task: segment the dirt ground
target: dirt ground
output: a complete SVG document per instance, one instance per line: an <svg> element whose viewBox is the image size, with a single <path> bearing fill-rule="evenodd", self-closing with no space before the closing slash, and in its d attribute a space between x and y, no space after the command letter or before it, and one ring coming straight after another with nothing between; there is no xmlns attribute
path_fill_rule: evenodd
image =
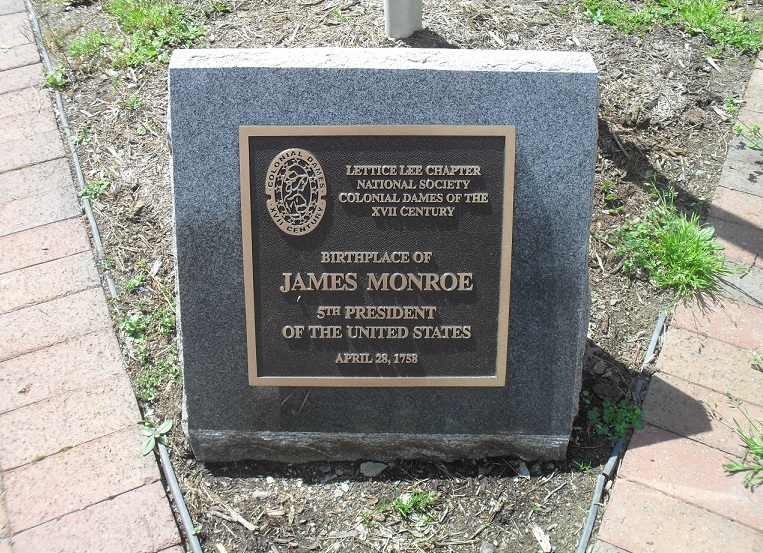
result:
<svg viewBox="0 0 763 553"><path fill-rule="evenodd" d="M384 36L382 4L379 0L234 1L186 3L208 30L196 47L291 48L311 46L560 50L590 51L600 72L599 151L595 178L596 196L590 243L590 273L593 304L583 387L591 404L582 404L565 461L541 463L508 458L465 460L451 463L408 461L391 463L375 477L364 476L360 463L284 464L253 462L203 464L196 461L178 425L171 432L170 454L205 552L370 551L518 552L541 551L537 535L547 535L554 551L575 552L589 506L597 471L610 455L613 441L594 432L586 413L606 397L630 399L658 313L671 309L671 293L655 291L646 281L626 277L614 252L615 231L625 222L640 218L651 204L650 187L675 186L679 208L702 214L714 191L732 128L722 109L728 96L741 97L752 68L752 58L727 50L708 62L707 43L701 36L689 36L679 26L657 26L641 36L628 35L583 16L581 5L560 0L424 1L424 30L403 41ZM150 340L131 340L125 318L173 309L172 200L167 139L167 64L155 63L137 67L116 67L67 55L66 46L89 29L113 27L98 1L79 4L40 0L37 7L49 51L66 70L69 82L62 92L86 180L106 180L109 186L92 204L107 253L100 268L114 279L121 297L111 305L125 356L146 416L160 420L181 418L182 381L178 370L173 322L152 320ZM402 497L433 498L433 503L406 517L394 503Z"/></svg>

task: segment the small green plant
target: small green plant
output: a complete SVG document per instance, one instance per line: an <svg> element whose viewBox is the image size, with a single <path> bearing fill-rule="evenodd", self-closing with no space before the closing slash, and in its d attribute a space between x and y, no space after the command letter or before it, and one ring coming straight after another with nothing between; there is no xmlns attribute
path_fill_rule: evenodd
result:
<svg viewBox="0 0 763 553"><path fill-rule="evenodd" d="M581 462L583 461L577 461L573 460L572 462L582 473L586 474L590 473L593 469L591 463Z"/></svg>
<svg viewBox="0 0 763 553"><path fill-rule="evenodd" d="M72 138L73 143L76 145L81 145L86 146L90 144L91 140L91 136L92 130L89 125L83 125Z"/></svg>
<svg viewBox="0 0 763 553"><path fill-rule="evenodd" d="M205 7L204 11L207 16L214 14L220 14L229 13L231 10L225 2L218 0L213 0Z"/></svg>
<svg viewBox="0 0 763 553"><path fill-rule="evenodd" d="M69 55L80 58L91 57L97 56L105 46L109 46L116 47L120 45L119 40L106 34L100 29L94 29L86 34L77 38L66 48Z"/></svg>
<svg viewBox="0 0 763 553"><path fill-rule="evenodd" d="M110 183L103 179L98 179L100 180L89 181L85 184L84 188L79 192L79 196L86 198L90 200L95 200L108 188Z"/></svg>
<svg viewBox="0 0 763 553"><path fill-rule="evenodd" d="M749 350L748 354L749 354L750 359L753 366L756 366L757 370L763 371L763 355L759 354L756 350Z"/></svg>
<svg viewBox="0 0 763 553"><path fill-rule="evenodd" d="M145 340L146 336L146 329L150 323L151 317L138 313L140 314L132 314L128 315L119 321L118 325L119 329L123 331L126 337L130 340L137 342L141 342Z"/></svg>
<svg viewBox="0 0 763 553"><path fill-rule="evenodd" d="M724 106L724 111L730 115L736 117L738 113L738 108L736 99L734 95L730 95L725 99Z"/></svg>
<svg viewBox="0 0 763 553"><path fill-rule="evenodd" d="M138 66L156 61L169 61L169 53L172 48L188 46L197 38L203 36L207 30L201 25L196 23L185 11L183 7L170 0L110 0L104 6L104 12L115 18L120 29L125 36L124 44L114 61L116 65Z"/></svg>
<svg viewBox="0 0 763 553"><path fill-rule="evenodd" d="M62 90L67 83L68 83L68 79L65 74L63 69L60 67L50 70L44 70L44 73L46 84L49 88L56 90Z"/></svg>
<svg viewBox="0 0 763 553"><path fill-rule="evenodd" d="M142 104L142 100L137 93L128 97L125 102L125 106L128 110L135 111Z"/></svg>
<svg viewBox="0 0 763 553"><path fill-rule="evenodd" d="M158 325L158 330L160 334L165 336L170 334L175 329L175 312L173 307L166 307L158 310L154 314L154 318Z"/></svg>
<svg viewBox="0 0 763 553"><path fill-rule="evenodd" d="M744 138L747 142L747 146L750 148L759 150L763 155L763 136L761 133L761 126L758 124L747 125L741 122L737 122L734 127L734 131L736 135Z"/></svg>
<svg viewBox="0 0 763 553"><path fill-rule="evenodd" d="M757 420L752 418L747 409L738 406L747 421L749 428L746 432L735 418L734 421L734 430L748 449L748 453L741 462L731 459L729 463L724 465L724 469L731 473L747 473L744 480L744 486L753 489L763 481L763 420Z"/></svg>
<svg viewBox="0 0 763 553"><path fill-rule="evenodd" d="M744 13L734 9L735 5L731 0L649 0L632 4L611 0L582 0L583 15L598 24L614 25L627 34L641 34L648 31L659 22L665 25L680 25L688 35L703 35L712 43L715 54L719 54L724 46L730 46L742 52L757 52L763 45L763 25L757 21L749 21L744 17Z"/></svg>
<svg viewBox="0 0 763 553"><path fill-rule="evenodd" d="M135 379L135 383L138 389L138 394L143 400L148 401L155 399L160 388L164 387L170 382L177 382L181 380L181 373L175 357L170 356L166 359L161 359L152 364L147 364L143 366Z"/></svg>
<svg viewBox="0 0 763 553"><path fill-rule="evenodd" d="M144 456L151 452L156 446L157 442L167 446L167 434L171 429L173 425L173 419L169 419L157 427L153 422L146 420L141 420L138 424L142 425L141 432L146 438L142 445L141 452Z"/></svg>
<svg viewBox="0 0 763 553"><path fill-rule="evenodd" d="M383 512L390 510L395 511L401 518L406 519L415 514L418 515L424 514L435 502L439 494L432 492L426 492L416 489L409 492L403 493L393 501L383 500L379 503L379 510Z"/></svg>
<svg viewBox="0 0 763 553"><path fill-rule="evenodd" d="M145 273L141 272L134 277L125 282L125 288L130 294L145 284L147 277Z"/></svg>
<svg viewBox="0 0 763 553"><path fill-rule="evenodd" d="M676 300L687 300L693 293L715 290L721 275L732 273L733 269L727 268L725 257L719 252L724 248L713 240L714 228L701 226L697 215L688 216L678 214L673 202L675 195L672 189L664 193L655 191L659 204L647 212L644 221L626 223L618 232L619 243L615 252L623 257L623 267L628 274L636 275L643 270L653 285L659 288L673 288Z"/></svg>
<svg viewBox="0 0 763 553"><path fill-rule="evenodd" d="M145 122L140 124L136 130L136 133L140 136L144 136L150 132L151 131L151 127L149 123Z"/></svg>
<svg viewBox="0 0 763 553"><path fill-rule="evenodd" d="M192 530L192 535L199 535L201 532L203 528L202 524L197 524Z"/></svg>
<svg viewBox="0 0 763 553"><path fill-rule="evenodd" d="M617 440L629 430L643 428L642 413L641 406L630 404L625 400L617 402L610 398L606 398L603 402L601 410L594 408L588 411L588 419L592 424L597 434L607 436L613 441Z"/></svg>

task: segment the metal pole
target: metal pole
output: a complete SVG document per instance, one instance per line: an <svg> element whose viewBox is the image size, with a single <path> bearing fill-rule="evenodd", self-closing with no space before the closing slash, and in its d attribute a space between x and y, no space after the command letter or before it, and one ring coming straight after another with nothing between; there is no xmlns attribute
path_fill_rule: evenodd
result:
<svg viewBox="0 0 763 553"><path fill-rule="evenodd" d="M384 0L385 24L385 31L388 36L392 38L408 38L415 32L422 29L422 0Z"/></svg>

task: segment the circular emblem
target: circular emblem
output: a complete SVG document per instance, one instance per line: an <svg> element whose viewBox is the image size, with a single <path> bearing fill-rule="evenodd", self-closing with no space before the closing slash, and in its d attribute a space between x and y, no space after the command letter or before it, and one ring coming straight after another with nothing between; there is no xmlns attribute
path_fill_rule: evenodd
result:
<svg viewBox="0 0 763 553"><path fill-rule="evenodd" d="M280 152L271 162L266 177L267 208L272 219L279 229L289 235L306 235L316 228L322 219L326 209L325 197L327 188L323 169L313 154L307 150L292 148Z"/></svg>

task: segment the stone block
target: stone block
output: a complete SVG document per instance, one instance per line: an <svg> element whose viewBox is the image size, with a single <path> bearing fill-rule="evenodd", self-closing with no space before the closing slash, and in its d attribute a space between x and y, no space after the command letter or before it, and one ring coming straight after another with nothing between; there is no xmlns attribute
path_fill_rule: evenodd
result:
<svg viewBox="0 0 763 553"><path fill-rule="evenodd" d="M4 156L0 160L0 173L55 159L67 155L61 137L57 129L3 143Z"/></svg>
<svg viewBox="0 0 763 553"><path fill-rule="evenodd" d="M17 232L80 216L81 210L80 206L71 188L56 187L36 196L29 196L19 200L6 203L0 202L0 236L11 234Z"/></svg>
<svg viewBox="0 0 763 553"><path fill-rule="evenodd" d="M733 455L740 456L744 454L746 449L733 429L736 421L744 423L744 415L730 400L725 394L665 373L657 373L651 378L643 406L643 418L644 422ZM763 407L749 403L743 405L754 419L763 419Z"/></svg>
<svg viewBox="0 0 763 553"><path fill-rule="evenodd" d="M47 193L53 188L68 187L73 190L74 186L67 160L62 157L54 160L30 166L0 174L0 197L3 204L34 196L38 196Z"/></svg>
<svg viewBox="0 0 763 553"><path fill-rule="evenodd" d="M589 312L587 249L592 206L592 180L596 149L598 92L593 58L583 53L396 49L350 50L323 48L300 50L176 50L170 64L171 131L181 338L185 377L185 421L195 455L208 461L258 457L284 461L416 457L449 458L512 454L535 458L563 458L581 386L581 364ZM398 125L508 126L516 128L512 243L503 242L505 252L511 252L511 295L508 328L508 356L505 386L440 386L369 387L348 385L331 387L248 386L247 377L247 336L239 158L239 126ZM464 267L495 244L473 243L450 254ZM348 232L344 249L357 248L363 236ZM332 231L330 222L323 227L328 241L340 239ZM251 201L265 203L265 189ZM274 306L266 317L278 314Z"/></svg>
<svg viewBox="0 0 763 553"><path fill-rule="evenodd" d="M80 553L84 551L135 552L155 553L179 544L181 540L161 482L155 482L81 510L14 535L12 539L13 553L37 553L50 550L50 545L55 544L56 553Z"/></svg>
<svg viewBox="0 0 763 553"><path fill-rule="evenodd" d="M28 14L24 11L22 12L4 14L0 13L0 34L3 38L3 47L14 47L34 43L34 36Z"/></svg>
<svg viewBox="0 0 763 553"><path fill-rule="evenodd" d="M763 373L753 368L747 350L714 339L677 328L672 328L666 338L657 365L657 370L706 387L722 394L730 393L734 396L751 403L760 404L763 397Z"/></svg>
<svg viewBox="0 0 763 553"><path fill-rule="evenodd" d="M598 536L601 540L632 553L660 553L669 551L676 553L717 553L721 551L755 551L763 549L763 534L742 524L736 523L725 517L691 505L649 487L621 478L616 481L611 498L605 510Z"/></svg>
<svg viewBox="0 0 763 553"><path fill-rule="evenodd" d="M56 395L88 387L94 382L124 377L125 368L120 350L111 327L71 339L0 363L0 387L7 392L0 396L0 414L9 411L48 399Z"/></svg>
<svg viewBox="0 0 763 553"><path fill-rule="evenodd" d="M706 510L757 530L763 533L763 499L751 490L745 488L743 482L744 474L728 474L722 466L729 462L729 455L716 449L661 429L647 425L644 429L635 432L630 442L618 476L647 486L683 502Z"/></svg>
<svg viewBox="0 0 763 553"><path fill-rule="evenodd" d="M107 309L103 290L99 286L46 302L0 315L0 362L11 358L106 328L111 328L112 322Z"/></svg>
<svg viewBox="0 0 763 553"><path fill-rule="evenodd" d="M36 44L23 44L23 45L12 47L7 51L0 53L0 71L17 68L32 64L37 64L40 60L39 53Z"/></svg>
<svg viewBox="0 0 763 553"><path fill-rule="evenodd" d="M78 218L72 218L10 234L0 237L0 258L2 262L0 269L0 274L13 271L83 252L89 250L89 245L83 221Z"/></svg>
<svg viewBox="0 0 763 553"><path fill-rule="evenodd" d="M0 462L4 471L28 464L122 429L135 426L140 417L136 401L125 373L118 377L93 382L90 387L63 393L42 401L0 415Z"/></svg>
<svg viewBox="0 0 763 553"><path fill-rule="evenodd" d="M40 62L35 64L26 65L17 68L5 70L0 73L0 94L28 88L40 88L43 76L43 66Z"/></svg>
<svg viewBox="0 0 763 553"><path fill-rule="evenodd" d="M120 494L159 480L159 473L154 457L140 455L140 445L144 438L136 425L45 458L40 461L5 473L6 503L13 533L19 532L73 512L81 510Z"/></svg>
<svg viewBox="0 0 763 553"><path fill-rule="evenodd" d="M23 0L0 0L0 15L10 14L14 13L25 12L26 8Z"/></svg>
<svg viewBox="0 0 763 553"><path fill-rule="evenodd" d="M681 304L677 307L671 325L744 349L753 349L763 346L763 310L754 306L722 298L707 299L691 308Z"/></svg>

